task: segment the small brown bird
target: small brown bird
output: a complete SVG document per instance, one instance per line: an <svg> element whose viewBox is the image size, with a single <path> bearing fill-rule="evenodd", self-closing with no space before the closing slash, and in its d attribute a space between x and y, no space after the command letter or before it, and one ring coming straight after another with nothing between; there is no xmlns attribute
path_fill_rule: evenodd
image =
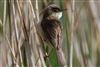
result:
<svg viewBox="0 0 100 67"><path fill-rule="evenodd" d="M61 46L62 44L62 28L61 24L60 19L62 16L62 11L64 11L60 9L57 5L53 4L50 5L46 7L48 8L45 8L42 21L41 22L41 26L44 34L44 38L45 37L47 42L51 43L51 44L56 50L57 55L59 63L60 63L61 67L65 67L66 65L65 57Z"/></svg>
<svg viewBox="0 0 100 67"><path fill-rule="evenodd" d="M62 16L62 10L57 6L58 5L53 4L49 5L46 9L45 7L43 18L41 22L41 26L44 33L44 35L46 39L46 41L50 42L53 46L55 48L59 49L62 41L62 29L60 19Z"/></svg>

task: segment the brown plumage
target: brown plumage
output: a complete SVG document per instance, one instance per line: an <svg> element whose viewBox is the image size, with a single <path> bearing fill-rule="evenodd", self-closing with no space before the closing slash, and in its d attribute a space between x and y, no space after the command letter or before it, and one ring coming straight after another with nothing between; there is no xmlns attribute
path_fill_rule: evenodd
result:
<svg viewBox="0 0 100 67"><path fill-rule="evenodd" d="M43 18L41 22L41 26L44 33L44 36L46 38L46 41L50 42L53 45L53 47L59 49L61 47L61 42L62 42L62 27L61 27L61 23L60 21L59 18L57 18L57 16L54 16L54 15L56 15L55 13L62 11L59 9L59 7L53 4L53 5L51 5L46 8L44 12ZM53 15L54 14L54 15ZM52 15L53 15L53 16Z"/></svg>
<svg viewBox="0 0 100 67"><path fill-rule="evenodd" d="M62 31L60 21L59 21L55 19L44 19L41 23L42 28L46 39L48 41L54 46L52 47L58 48L56 49L60 48L61 43L62 39Z"/></svg>
<svg viewBox="0 0 100 67"><path fill-rule="evenodd" d="M60 19L62 15L62 11L59 7L54 4L50 4L52 5L47 6L47 8L45 8L42 21L41 22L41 26L44 34L44 38L45 38L47 42L51 43L52 45L56 50L57 55L59 63L61 66L62 67L68 66L66 64L66 62L65 57L61 46L62 44L62 28L61 24Z"/></svg>

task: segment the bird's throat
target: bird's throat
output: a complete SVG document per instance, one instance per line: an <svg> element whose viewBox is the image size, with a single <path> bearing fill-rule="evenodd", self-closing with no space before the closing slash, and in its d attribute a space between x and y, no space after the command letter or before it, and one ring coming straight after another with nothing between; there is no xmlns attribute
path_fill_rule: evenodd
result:
<svg viewBox="0 0 100 67"><path fill-rule="evenodd" d="M56 18L59 19L62 17L62 12L58 12L56 13L52 13L51 16Z"/></svg>

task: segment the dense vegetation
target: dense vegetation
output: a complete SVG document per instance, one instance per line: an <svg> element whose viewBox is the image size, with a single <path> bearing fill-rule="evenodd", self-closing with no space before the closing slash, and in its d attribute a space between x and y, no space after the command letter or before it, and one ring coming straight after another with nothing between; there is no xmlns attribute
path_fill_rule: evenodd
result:
<svg viewBox="0 0 100 67"><path fill-rule="evenodd" d="M61 67L59 64L56 53L55 49L47 43L46 43L42 40L42 36L40 33L41 31L38 25L40 22L42 17L42 13L41 13L43 10L48 4L48 3L53 2L58 5L60 6L60 8L64 9L66 8L67 10L63 12L63 16L61 19L62 24L63 28L63 43L62 45L63 49L66 59L66 63L68 67L99 67L100 65L100 22L100 8L99 10L100 5L100 1L92 0L0 0L0 67L35 67L33 66L40 67ZM47 57L46 59L45 61L45 57Z"/></svg>

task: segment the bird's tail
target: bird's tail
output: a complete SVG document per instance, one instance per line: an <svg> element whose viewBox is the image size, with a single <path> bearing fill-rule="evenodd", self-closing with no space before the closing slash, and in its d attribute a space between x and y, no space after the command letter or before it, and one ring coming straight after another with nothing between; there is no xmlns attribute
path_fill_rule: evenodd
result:
<svg viewBox="0 0 100 67"><path fill-rule="evenodd" d="M67 67L67 65L64 53L63 52L62 48L61 48L57 50L56 51L59 63L61 66L62 67Z"/></svg>

